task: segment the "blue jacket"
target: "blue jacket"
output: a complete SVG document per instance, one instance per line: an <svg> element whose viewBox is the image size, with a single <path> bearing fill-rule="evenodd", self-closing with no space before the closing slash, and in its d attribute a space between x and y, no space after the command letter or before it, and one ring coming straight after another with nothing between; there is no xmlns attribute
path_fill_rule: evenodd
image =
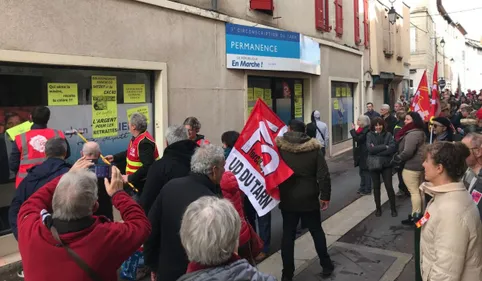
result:
<svg viewBox="0 0 482 281"><path fill-rule="evenodd" d="M12 232L17 239L17 218L21 205L34 193L40 188L55 178L68 172L71 167L72 166L64 161L65 160L54 158L49 158L41 164L35 166L28 170L28 174L21 182L17 189L9 210L9 221Z"/></svg>

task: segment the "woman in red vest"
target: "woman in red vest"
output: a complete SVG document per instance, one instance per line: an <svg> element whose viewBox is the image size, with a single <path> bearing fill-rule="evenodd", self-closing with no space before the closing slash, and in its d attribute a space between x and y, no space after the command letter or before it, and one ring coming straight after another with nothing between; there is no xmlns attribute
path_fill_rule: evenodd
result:
<svg viewBox="0 0 482 281"><path fill-rule="evenodd" d="M184 125L188 131L189 139L190 139L195 142L200 146L205 144L209 144L210 143L207 139L206 140L204 135L198 134L201 128L201 124L197 118L195 117L189 117L184 121Z"/></svg>
<svg viewBox="0 0 482 281"><path fill-rule="evenodd" d="M129 122L129 129L132 136L128 146L127 150L114 155L109 155L105 157L108 161L118 163L125 160L127 164L126 167L126 174L122 176L125 183L129 182L133 184L135 188L139 190L139 196L142 191L147 175L149 169L153 162L159 158L159 154L153 137L147 130L147 120L145 116L136 112L131 115Z"/></svg>

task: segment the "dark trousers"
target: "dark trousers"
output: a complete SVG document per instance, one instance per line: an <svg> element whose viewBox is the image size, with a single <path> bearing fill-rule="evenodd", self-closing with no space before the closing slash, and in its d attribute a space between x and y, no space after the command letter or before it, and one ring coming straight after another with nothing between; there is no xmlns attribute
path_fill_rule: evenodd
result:
<svg viewBox="0 0 482 281"><path fill-rule="evenodd" d="M294 212L282 211L283 223L283 234L282 239L281 252L283 263L283 276L287 278L292 278L295 270L294 257L294 248L296 236L296 230L299 222L301 219L302 226L308 229L314 241L316 251L320 260L320 264L323 268L328 269L332 268L333 265L328 253L325 234L321 225L321 217L320 210L316 210L311 212Z"/></svg>
<svg viewBox="0 0 482 281"><path fill-rule="evenodd" d="M370 176L370 172L366 169L361 169L359 166L360 183L360 187L359 191L364 192L370 193L372 189L372 181Z"/></svg>
<svg viewBox="0 0 482 281"><path fill-rule="evenodd" d="M403 180L402 174L402 170L404 169L399 169L397 172L398 177L399 181L399 190L405 194L408 195L410 195L410 191L409 193L408 189Z"/></svg>
<svg viewBox="0 0 482 281"><path fill-rule="evenodd" d="M381 171L374 171L370 172L373 185L374 199L377 210L381 208L381 179L382 177L386 189L390 204L392 210L396 210L395 199L395 195L392 182L392 168L386 168Z"/></svg>
<svg viewBox="0 0 482 281"><path fill-rule="evenodd" d="M262 252L268 254L270 250L271 230L271 213L267 213L267 214L261 217L258 216L254 208L247 197L245 197L244 204L244 211L249 223L251 224L263 242L264 246ZM256 225L256 221L258 222Z"/></svg>

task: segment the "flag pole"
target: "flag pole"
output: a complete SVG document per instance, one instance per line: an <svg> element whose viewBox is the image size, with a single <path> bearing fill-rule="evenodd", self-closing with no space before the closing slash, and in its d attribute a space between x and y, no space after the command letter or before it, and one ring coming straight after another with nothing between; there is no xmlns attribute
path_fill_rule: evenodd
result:
<svg viewBox="0 0 482 281"><path fill-rule="evenodd" d="M430 132L430 144L432 144L433 138L433 124L432 126L428 125L431 127Z"/></svg>

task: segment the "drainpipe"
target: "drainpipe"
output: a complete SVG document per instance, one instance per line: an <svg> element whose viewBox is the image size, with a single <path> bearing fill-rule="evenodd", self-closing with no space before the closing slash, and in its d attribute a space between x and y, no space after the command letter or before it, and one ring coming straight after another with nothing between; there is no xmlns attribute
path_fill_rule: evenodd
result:
<svg viewBox="0 0 482 281"><path fill-rule="evenodd" d="M211 10L213 11L217 11L218 7L218 1L216 0L211 0Z"/></svg>

